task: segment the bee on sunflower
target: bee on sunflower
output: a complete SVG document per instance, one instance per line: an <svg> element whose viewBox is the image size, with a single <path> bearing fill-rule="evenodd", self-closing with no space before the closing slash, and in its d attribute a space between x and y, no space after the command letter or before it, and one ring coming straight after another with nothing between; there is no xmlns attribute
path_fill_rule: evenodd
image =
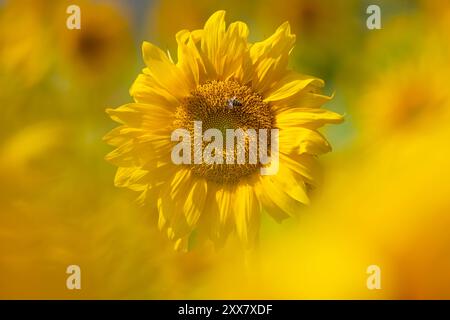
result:
<svg viewBox="0 0 450 320"><path fill-rule="evenodd" d="M308 190L317 184L317 156L331 150L330 145L318 129L326 124L336 124L343 121L342 116L320 107L332 98L319 93L325 82L317 78L300 74L288 69L288 59L295 42L295 35L291 34L289 22L282 24L273 35L261 42L248 43L249 28L242 22L233 22L226 28L224 11L217 11L208 20L203 29L191 31L183 30L175 34L178 46L177 61L154 45L147 42L143 44L143 55L146 66L129 91L135 102L107 111L113 120L121 124L105 136L105 140L117 148L106 156L107 160L118 166L115 181L116 186L129 188L141 192L139 200L153 204L159 215L158 226L174 241L175 249L186 250L191 237L195 234L197 241L210 239L216 244L223 244L230 233L235 232L246 247L252 247L257 241L261 213L266 212L278 221L297 214L302 206L309 203ZM172 131L182 128L192 133L198 120L203 124L203 130L215 128L223 132L228 129L279 130L279 163L276 175L261 175L263 163L175 164L171 157L174 143L171 138ZM251 155L246 141L243 150L247 159ZM209 145L202 143L197 148L204 150Z"/></svg>

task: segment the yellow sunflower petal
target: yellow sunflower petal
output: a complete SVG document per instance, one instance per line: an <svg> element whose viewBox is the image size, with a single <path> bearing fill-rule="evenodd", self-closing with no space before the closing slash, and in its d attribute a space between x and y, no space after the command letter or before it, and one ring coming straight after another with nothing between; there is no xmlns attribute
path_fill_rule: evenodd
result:
<svg viewBox="0 0 450 320"><path fill-rule="evenodd" d="M140 74L135 81L130 89L130 94L136 102L140 103L153 104L163 106L170 110L174 110L178 106L180 102L174 95L170 93L164 88L158 84L154 77L150 75L146 74Z"/></svg>
<svg viewBox="0 0 450 320"><path fill-rule="evenodd" d="M170 123L174 116L164 108L160 106L156 105L132 103L121 106L115 109L106 109L106 111L114 121L127 125L130 127L146 129L161 129L161 124L166 124L166 128L170 128Z"/></svg>
<svg viewBox="0 0 450 320"><path fill-rule="evenodd" d="M283 100L290 98L295 98L295 96L303 93L308 90L311 90L311 88L320 88L324 86L323 80L317 78L296 73L297 72L290 72L282 79L272 88L266 93L266 98L263 100L266 102L271 102Z"/></svg>
<svg viewBox="0 0 450 320"><path fill-rule="evenodd" d="M205 206L205 202L207 194L207 184L205 180L199 179L193 183L184 202L183 210L186 217L186 221L191 227L195 227L199 218L203 211Z"/></svg>
<svg viewBox="0 0 450 320"><path fill-rule="evenodd" d="M281 165L279 171L277 175L269 176L268 179L271 179L274 185L284 191L288 195L295 200L304 204L309 204L309 198L307 194L307 190L302 177L289 169L287 166Z"/></svg>
<svg viewBox="0 0 450 320"><path fill-rule="evenodd" d="M222 227L228 226L232 217L231 215L232 213L232 193L233 191L228 187L225 186L216 191L215 200L217 204L219 211L218 210L219 216L219 222Z"/></svg>
<svg viewBox="0 0 450 320"><path fill-rule="evenodd" d="M141 128L131 128L125 125L119 127L113 130L108 134L104 138L107 142L117 147L117 148L106 155L105 159L116 165L126 167L142 167L146 169L147 164L157 160L170 160L170 152L172 145L171 141L168 139L169 135L169 129L161 126L159 128L153 125L156 129L151 129L148 126L145 130Z"/></svg>
<svg viewBox="0 0 450 320"><path fill-rule="evenodd" d="M277 118L277 126L281 129L302 126L315 129L323 126L326 124L338 124L343 121L343 117L340 115L331 111L324 109L298 108L292 108L281 111L278 115Z"/></svg>
<svg viewBox="0 0 450 320"><path fill-rule="evenodd" d="M309 109L320 108L326 103L333 99L333 96L328 96L315 92L305 92L300 94L294 95L282 100L277 101L272 103L272 106L277 113L281 113L282 111L291 109L292 108L302 108Z"/></svg>
<svg viewBox="0 0 450 320"><path fill-rule="evenodd" d="M295 216L300 211L302 207L302 203L301 203L290 196L277 184L271 178L271 176L265 176L261 178L261 192L264 192L264 197L262 200L270 201L271 203L279 208L284 212L290 216Z"/></svg>
<svg viewBox="0 0 450 320"><path fill-rule="evenodd" d="M279 223L280 223L284 220L290 217L290 215L284 210L275 204L269 197L266 193L263 187L261 182L260 182L254 186L255 190L255 192L261 204L263 210Z"/></svg>
<svg viewBox="0 0 450 320"><path fill-rule="evenodd" d="M103 141L104 141L109 144L117 147L125 143L131 139L135 138L143 133L143 130L139 128L131 128L125 125L120 126L113 129L103 137Z"/></svg>
<svg viewBox="0 0 450 320"><path fill-rule="evenodd" d="M292 152L296 152L299 154L308 153L306 154L316 155L323 154L331 151L331 147L325 137L320 133L318 131L302 127L292 127L280 131L279 146L280 144L280 152L287 154Z"/></svg>
<svg viewBox="0 0 450 320"><path fill-rule="evenodd" d="M177 33L176 38L178 45L178 60L177 65L187 76L190 80L192 82L197 86L200 82L205 80L207 72L200 53L199 53L197 48L196 43L190 32L186 30L183 30Z"/></svg>
<svg viewBox="0 0 450 320"><path fill-rule="evenodd" d="M280 152L280 162L291 170L302 176L307 183L311 185L316 185L321 179L321 170L316 156L308 154L297 154L293 153L286 155Z"/></svg>
<svg viewBox="0 0 450 320"><path fill-rule="evenodd" d="M169 238L173 239L185 236L191 231L184 213L178 206L181 200L186 199L189 194L189 187L191 183L190 179L190 172L185 169L177 171L173 176L160 191L158 202L158 212L163 215L164 219L167 223L167 230Z"/></svg>
<svg viewBox="0 0 450 320"><path fill-rule="evenodd" d="M163 219L166 223L168 230L173 238L184 237L189 234L196 225L204 209L207 192L207 185L205 180L194 180L187 169L177 171L172 179L170 184L167 184L165 188L161 189L160 198L158 201L158 208L163 217Z"/></svg>
<svg viewBox="0 0 450 320"><path fill-rule="evenodd" d="M148 161L153 158L152 153L153 148L151 142L141 143L135 143L134 139L126 142L122 144L112 151L105 156L106 160L120 167L141 167Z"/></svg>
<svg viewBox="0 0 450 320"><path fill-rule="evenodd" d="M200 231L199 234L203 234L214 242L216 246L220 247L224 245L226 239L233 228L232 201L231 191L230 188L220 186L214 183L208 183L207 197L205 201L207 208L207 214L203 214L200 218L198 227Z"/></svg>
<svg viewBox="0 0 450 320"><path fill-rule="evenodd" d="M195 86L195 84L190 82L185 76L183 72L175 65L163 51L154 45L148 42L144 42L142 48L144 60L147 66L144 72L148 72L161 86L178 98L185 98Z"/></svg>
<svg viewBox="0 0 450 320"><path fill-rule="evenodd" d="M222 49L224 60L224 65L222 73L219 73L219 78L226 80L232 79L240 81L241 83L245 83L250 80L251 72L251 62L248 47L248 41L247 41L249 30L246 24L242 22L233 22L228 28L223 42Z"/></svg>
<svg viewBox="0 0 450 320"><path fill-rule="evenodd" d="M208 20L205 24L203 33L201 41L201 50L205 55L208 61L215 70L215 75L210 75L215 77L219 74L222 74L225 60L221 48L223 44L223 40L225 36L225 11L221 10L214 13Z"/></svg>
<svg viewBox="0 0 450 320"><path fill-rule="evenodd" d="M148 171L140 169L139 167L131 167L127 168L123 167L117 168L117 170L114 182L115 185L119 187L127 187L133 190L137 191L141 190L143 185L146 185L146 178L148 174Z"/></svg>
<svg viewBox="0 0 450 320"><path fill-rule="evenodd" d="M240 183L237 187L233 195L234 219L235 217L236 230L239 237L244 243L251 246L257 239L260 220L260 204L251 185L244 183Z"/></svg>
<svg viewBox="0 0 450 320"><path fill-rule="evenodd" d="M208 79L217 80L227 80L231 79L238 80L244 83L248 82L251 78L251 62L248 47L249 47L247 39L249 32L247 25L242 22L237 22L231 23L227 30L224 19L225 17L225 11L218 11L212 15L205 25L202 35L201 46L202 54L204 57L206 69L212 69Z"/></svg>
<svg viewBox="0 0 450 320"><path fill-rule="evenodd" d="M279 80L284 76L288 63L288 58L295 42L295 35L291 34L289 22L286 22L277 29L275 33L264 41L253 44L250 49L250 54L254 68L253 83L253 88L260 93L264 94Z"/></svg>

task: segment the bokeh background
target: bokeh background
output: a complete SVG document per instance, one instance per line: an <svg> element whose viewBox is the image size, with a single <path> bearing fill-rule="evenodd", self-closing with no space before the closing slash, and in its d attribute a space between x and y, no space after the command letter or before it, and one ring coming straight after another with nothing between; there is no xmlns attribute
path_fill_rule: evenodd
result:
<svg viewBox="0 0 450 320"><path fill-rule="evenodd" d="M7 299L130 299L176 299L263 298L310 299L414 299L450 298L450 117L449 82L450 2L445 0L347 1L319 0L254 0L88 1L12 0L0 2L0 298ZM208 17L219 8L227 10L227 21L243 20L251 27L250 40L255 41L268 36L284 21L289 21L298 40L290 62L295 70L326 79L326 93L336 95L326 108L345 114L346 123L325 130L335 150L322 158L323 184L313 195L313 203L293 219L278 224L265 216L262 220L259 249L247 253L234 237L222 250L216 250L210 245L195 246L187 253L175 252L167 239L157 229L155 215L146 207L138 206L133 192L113 187L114 167L103 160L110 149L101 139L114 125L103 110L129 102L128 89L143 66L140 50L141 41L148 40L175 54L175 33L179 30L201 28ZM382 30L367 30L365 10L369 4L379 4L382 10ZM80 5L82 14L81 31L66 30L66 7L71 4ZM82 290L66 290L66 267L72 264L81 266ZM366 268L374 264L381 268L381 290L368 290Z"/></svg>

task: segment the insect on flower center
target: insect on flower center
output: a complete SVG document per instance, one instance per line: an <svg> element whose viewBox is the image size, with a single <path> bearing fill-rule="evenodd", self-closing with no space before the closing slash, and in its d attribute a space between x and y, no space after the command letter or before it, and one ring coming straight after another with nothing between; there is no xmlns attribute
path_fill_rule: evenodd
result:
<svg viewBox="0 0 450 320"><path fill-rule="evenodd" d="M222 162L212 162L205 161L189 164L191 171L196 175L221 184L235 184L244 177L257 173L260 168L266 164L253 155L260 153L260 143L252 144L256 140L261 141L261 137L257 137L258 133L267 132L265 150L270 155L271 139L271 129L275 129L275 115L270 105L264 102L262 96L256 93L250 88L233 81L211 81L197 87L177 109L174 124L174 128L182 128L188 131L193 138L200 129L201 134L207 133L211 129L219 130L228 146L231 131L244 133L242 136L232 136L233 148L218 143L220 150L213 149L211 156L226 159ZM211 148L210 142L217 142L212 138L207 142L204 137L200 140L192 139L191 147L194 155L196 146L203 153ZM229 158L238 160L242 155L247 160L243 163L238 161L229 163Z"/></svg>

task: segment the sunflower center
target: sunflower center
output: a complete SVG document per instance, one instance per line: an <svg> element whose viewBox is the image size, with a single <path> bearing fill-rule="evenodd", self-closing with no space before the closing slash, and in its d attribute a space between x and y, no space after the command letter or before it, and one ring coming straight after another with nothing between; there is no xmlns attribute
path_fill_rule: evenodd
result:
<svg viewBox="0 0 450 320"><path fill-rule="evenodd" d="M240 128L245 136L239 141L238 135L232 142L237 144L231 149L222 144L220 150L224 159L230 156L237 160L240 151L245 156L245 163L209 163L205 162L189 165L193 173L208 180L223 184L231 184L236 183L244 177L256 173L262 164L259 160L249 161L251 152L256 153L250 146L254 136L247 134L250 132L258 134L262 128L267 130L267 150L270 150L270 129L275 128L275 116L269 104L264 102L261 95L253 92L251 88L233 81L211 81L197 87L185 101L177 109L174 126L188 130L194 137L195 124L201 123L202 134L209 129L217 129L227 140L230 131L238 132ZM210 143L202 140L199 147L203 153ZM195 140L191 147L195 148Z"/></svg>

